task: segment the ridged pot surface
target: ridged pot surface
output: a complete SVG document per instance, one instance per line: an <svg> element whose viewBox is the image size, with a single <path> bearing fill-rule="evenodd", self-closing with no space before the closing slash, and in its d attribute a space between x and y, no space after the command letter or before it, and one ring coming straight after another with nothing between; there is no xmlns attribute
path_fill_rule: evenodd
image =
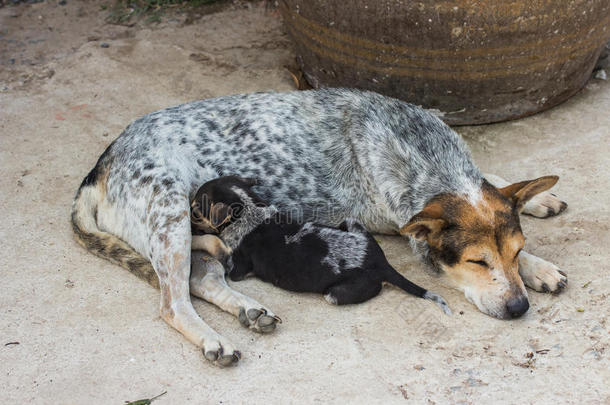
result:
<svg viewBox="0 0 610 405"><path fill-rule="evenodd" d="M295 44L299 62L306 78L313 87L353 87L372 90L438 111L447 124L458 125L487 123L522 117L551 107L566 100L585 84L605 43L610 39L610 0L446 0L409 1L405 0L356 0L334 1L312 0L280 0L280 6L287 29Z"/></svg>

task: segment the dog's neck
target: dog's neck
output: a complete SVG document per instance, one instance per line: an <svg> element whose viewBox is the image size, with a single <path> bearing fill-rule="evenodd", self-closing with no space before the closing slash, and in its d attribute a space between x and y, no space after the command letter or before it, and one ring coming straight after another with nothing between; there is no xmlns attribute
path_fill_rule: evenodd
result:
<svg viewBox="0 0 610 405"><path fill-rule="evenodd" d="M446 193L460 195L473 202L479 200L481 192L482 175L474 163L464 141L451 128L439 127L438 131L445 134L431 134L418 142L424 145L413 145L414 141L406 137L396 136L388 137L383 148L372 149L364 162L363 170L371 179L371 183L376 185L376 193L388 206L391 212L395 213L397 225L401 226L422 209L429 200L440 194ZM392 165L386 164L389 155L392 159Z"/></svg>
<svg viewBox="0 0 610 405"><path fill-rule="evenodd" d="M237 249L245 236L251 232L262 223L277 213L278 211L273 205L269 206L257 206L253 204L246 204L243 208L240 217L229 225L221 232L220 237L231 250Z"/></svg>

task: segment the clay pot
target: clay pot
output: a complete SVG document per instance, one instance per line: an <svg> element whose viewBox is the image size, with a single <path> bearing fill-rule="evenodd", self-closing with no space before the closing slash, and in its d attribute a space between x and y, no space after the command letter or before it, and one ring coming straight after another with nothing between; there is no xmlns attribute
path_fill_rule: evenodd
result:
<svg viewBox="0 0 610 405"><path fill-rule="evenodd" d="M604 45L610 38L610 0L419 0L354 0L334 1L312 0L280 0L280 7L288 31L296 46L297 58L308 82L314 87L353 87L372 90L436 110L448 124L458 125L487 123L523 117L559 104L581 89L587 81Z"/></svg>

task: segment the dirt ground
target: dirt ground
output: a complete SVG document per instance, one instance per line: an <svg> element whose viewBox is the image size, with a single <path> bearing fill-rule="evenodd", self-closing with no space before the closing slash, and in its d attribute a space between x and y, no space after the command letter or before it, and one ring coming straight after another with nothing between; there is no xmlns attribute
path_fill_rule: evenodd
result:
<svg viewBox="0 0 610 405"><path fill-rule="evenodd" d="M549 219L522 218L529 251L554 262L569 274L569 289L559 296L530 292L531 309L521 320L501 321L487 317L412 258L405 242L399 238L380 238L391 262L411 279L440 293L449 301L455 314L447 318L434 306L387 287L380 296L363 305L335 308L318 296L288 293L253 279L234 286L274 309L285 321L272 335L257 335L241 327L236 319L208 304L194 300L204 320L239 346L244 358L236 368L219 369L206 362L199 351L159 319L158 292L120 268L88 254L73 241L67 217L74 191L100 154L130 121L148 112L194 99L261 90L291 90L295 86L284 67L295 59L278 15L257 4L229 4L217 13L186 18L178 13L159 24L124 26L106 24L100 2L66 0L0 7L0 219L2 292L0 296L0 403L117 404L167 392L157 403L358 403L411 401L417 403L610 403L609 275L610 241L610 81L592 79L585 89L563 105L527 119L495 125L460 128L482 169L516 180L552 173L562 176L555 192L570 204L565 214Z"/></svg>

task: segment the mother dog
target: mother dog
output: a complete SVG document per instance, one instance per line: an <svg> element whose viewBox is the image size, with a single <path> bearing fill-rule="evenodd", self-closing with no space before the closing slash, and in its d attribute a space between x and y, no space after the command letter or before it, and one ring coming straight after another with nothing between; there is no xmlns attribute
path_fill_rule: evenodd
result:
<svg viewBox="0 0 610 405"><path fill-rule="evenodd" d="M161 289L160 316L202 350L207 359L226 366L239 360L239 351L226 339L214 331L198 315L191 304L190 293L208 301L235 315L249 314L239 321L258 331L271 331L277 319L273 312L256 301L231 289L225 282L223 266L207 256L195 261L191 272L191 241L195 249L199 241L191 237L189 199L199 186L216 177L232 174L264 180L254 191L284 211L327 225L337 225L349 216L357 219L372 232L409 235L414 249L456 285L481 311L499 318L519 317L529 306L524 283L535 290L555 292L565 287L567 279L554 265L521 251L524 243L518 215L521 210L541 217L559 213L566 205L548 193L533 197L553 186L558 178L550 176L514 184L497 184L501 179L484 178L472 161L467 147L458 135L430 113L406 103L369 92L339 89L286 93L258 93L198 101L152 113L135 121L110 145L81 184L73 204L72 223L77 240L90 251L122 265ZM504 188L495 188L488 180Z"/></svg>

